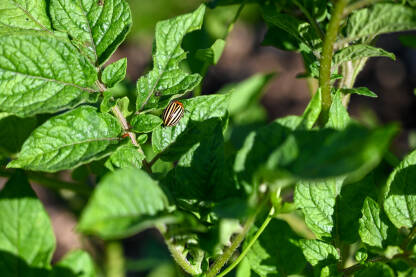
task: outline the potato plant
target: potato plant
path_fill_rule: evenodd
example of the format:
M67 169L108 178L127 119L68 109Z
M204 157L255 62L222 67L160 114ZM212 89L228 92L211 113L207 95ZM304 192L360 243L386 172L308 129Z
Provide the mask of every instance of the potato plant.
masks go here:
M355 80L369 58L377 56L394 59L395 55L374 45L378 35L416 29L416 1L340 0L218 0L202 4L193 12L159 22L155 30L152 67L137 80L135 92L121 97L116 92L126 75L127 58L111 63L107 62L127 36L132 24L132 14L126 0L0 0L0 175L8 179L0 193L0 276L121 276L102 269L100 259L94 259L84 250L72 251L59 261L50 263L56 244L49 216L28 182L33 182L55 191L78 218L77 232L96 241L105 241L111 245L151 227L159 231L178 268L176 276L416 276L416 150L399 161L388 149L399 128L397 124L366 126L349 116L348 107L350 97L378 97L366 87L355 87ZM231 31L241 12L247 5L256 5L268 27L263 43L288 51L297 51L303 58L306 78L311 88L311 100L302 115L290 115L262 125L265 110L259 103L262 91L273 74L257 74L242 82L228 85L216 94L201 95L201 86L208 69L219 61ZM212 41L209 47L187 51L182 44L187 37L197 45L195 33L202 34L207 9L231 9L238 7L225 35ZM162 111L173 101L179 101L186 111L175 126L164 126ZM61 178L72 174L71 182ZM185 67L188 61L198 66Z

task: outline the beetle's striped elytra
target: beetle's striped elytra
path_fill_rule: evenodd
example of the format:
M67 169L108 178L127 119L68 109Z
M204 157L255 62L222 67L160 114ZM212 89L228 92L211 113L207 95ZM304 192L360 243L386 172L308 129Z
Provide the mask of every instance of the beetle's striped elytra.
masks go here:
M185 109L182 103L178 101L172 101L166 108L163 113L163 122L164 126L175 126L180 120L183 117Z

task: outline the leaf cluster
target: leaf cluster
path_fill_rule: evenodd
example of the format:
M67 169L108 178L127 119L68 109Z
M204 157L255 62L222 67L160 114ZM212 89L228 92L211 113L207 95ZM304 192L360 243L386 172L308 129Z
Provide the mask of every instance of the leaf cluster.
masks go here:
M152 69L139 78L133 92L121 95L117 92L126 76L127 62L124 58L104 66L131 29L132 16L126 0L3 0L0 9L11 11L0 15L0 155L4 168L0 169L0 174L10 178L0 193L0 271L31 276L59 275L72 276L95 276L95 265L88 253L82 250L73 251L52 267L51 258L55 248L55 241L49 217L27 181L32 180L60 191L69 188L79 193L81 205L74 209L79 218L77 232L111 241L124 239L148 228L158 228L177 265L187 274L198 276L223 276L237 266L236 276L340 276L354 273L358 276L411 276L415 275L416 191L416 152L409 153L399 164L388 164L389 147L398 130L397 124L367 128L348 115L347 103L352 94L377 98L375 93L364 87L354 87L355 79L369 57L379 56L395 59L395 55L374 46L373 42L379 34L416 29L416 11L411 3L338 0L251 1L219 0L209 3L210 8L235 4L240 5L229 31L245 5L257 5L268 27L263 43L283 50L300 52L307 71L302 75L317 86L303 114L283 117L267 123L265 109L259 104L263 91L275 74L257 74L239 83L227 85L216 94L200 95L201 83L208 67L218 62L225 47L226 37L214 38L211 46L187 53L183 40L202 30L207 6L202 4L193 12L160 22L156 25ZM161 113L172 100L180 100L187 112L176 126L162 126ZM53 182L51 177L64 170L71 170L73 183ZM241 254L224 271L220 272L239 248ZM199 70L193 71L183 64L199 62ZM324 75L328 75L330 91L325 90ZM92 174L98 184L87 184Z

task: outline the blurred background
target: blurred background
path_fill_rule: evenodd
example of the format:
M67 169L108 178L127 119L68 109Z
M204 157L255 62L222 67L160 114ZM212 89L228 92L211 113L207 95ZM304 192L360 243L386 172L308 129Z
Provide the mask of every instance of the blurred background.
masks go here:
M202 86L202 94L209 94L217 92L226 85L240 82L257 73L275 73L265 87L260 100L262 107L259 111L259 122L265 123L280 117L292 114L301 115L310 98L310 94L306 80L295 77L305 71L299 54L261 45L267 28L261 19L260 13L255 5L247 5L244 9L233 29L226 39L226 48L218 64L208 70ZM411 149L416 147L416 98L414 90L416 86L416 49L411 47L412 43L408 38L415 33L402 33L381 36L375 45L394 53L397 59L393 61L386 58L371 58L357 80L356 86L366 86L380 97L374 99L356 95L352 95L349 110L353 117L369 124L381 124L394 121L401 124L402 130L392 146L392 152L401 157ZM127 81L117 88L119 94L134 93L136 80L152 67L151 53L154 32L157 21L169 18L192 11L203 1L195 0L130 0L134 24L128 38L111 59L110 63L126 56L128 60ZM149 230L123 241L123 249L119 245L110 243L107 247L113 247L115 251L124 251L129 276L180 276L173 264L169 254L157 232L153 230ZM69 250L81 247L89 249L98 263L109 262L113 263L122 262L100 253L106 246L101 242L92 240L87 242L79 237L75 231L76 220L74 215L67 211L55 194L37 186L36 190L51 216L58 243L58 247L53 260L58 260ZM201 45L187 45L186 38L182 46L192 54L194 48L208 48L216 38L224 38L228 27L238 7L226 8L208 11L203 31L192 35L199 36ZM198 66L189 61L185 66L191 70Z

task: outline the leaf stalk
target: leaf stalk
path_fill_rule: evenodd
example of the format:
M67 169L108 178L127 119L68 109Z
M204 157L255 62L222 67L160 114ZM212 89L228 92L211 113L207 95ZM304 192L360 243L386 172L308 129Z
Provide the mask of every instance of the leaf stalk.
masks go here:
M383 1L381 0L360 0L362 1L358 1L350 5L348 5L344 11L343 16L345 17L347 16L355 10L366 7L366 6L379 2Z
M217 277L223 277L235 268L247 254L250 249L252 246L257 240L262 233L268 225L271 220L274 216L275 212L274 207L272 207L269 212L266 218L256 233L247 245L245 249L243 250L239 256L232 264L219 274L218 273Z
M325 35L315 19L313 18L309 12L304 6L300 4L298 0L293 0L293 1L299 8L306 17L314 29L318 36L322 39L324 39Z
M231 245L231 246L227 248L224 252L214 263L206 275L206 277L215 277L219 273L221 269L228 261L232 256L236 250L244 240L248 232L255 222L258 214L262 211L264 206L267 202L263 201L259 206L257 210L247 219L243 227L243 230L236 236ZM266 227L270 220L270 219L266 218L267 223L266 223L261 231L258 235L260 235ZM250 247L256 241L252 239ZM234 267L238 264L239 260L235 265L229 265ZM227 273L220 275L223 276ZM248 254L246 252L244 255ZM268 199L268 197L265 198Z

